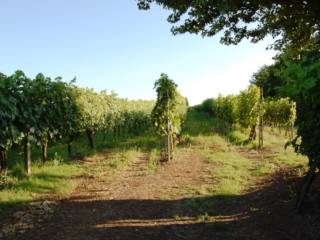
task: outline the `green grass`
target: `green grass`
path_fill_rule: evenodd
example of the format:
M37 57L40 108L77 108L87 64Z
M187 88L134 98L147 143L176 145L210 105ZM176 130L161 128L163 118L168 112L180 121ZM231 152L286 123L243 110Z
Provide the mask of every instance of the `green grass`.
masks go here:
M84 176L89 177L99 177L105 174L109 177L113 177L112 176L115 172L123 170L129 166L140 154L140 150L138 149L113 149L112 152L106 154L103 160L98 161L93 165L87 165L81 166L85 169L84 172ZM96 156L92 156L93 158Z
M148 175L154 173L157 169L159 165L160 161L160 151L157 149L152 149L149 154L146 164L144 168L144 175Z
M230 143L229 143L222 137L220 135L214 134L215 135L207 136L200 135L192 137L191 138L191 142L192 146L198 146L203 149L209 149L223 151L229 151L232 146Z
M78 136L72 146L73 154L76 156L74 160L68 160L67 148L66 141L63 139L56 143L49 145L48 154L49 159L44 165L41 161L41 150L34 145L32 149L32 174L28 177L24 175L23 164L23 153L21 148L12 149L9 153L9 170L7 176L0 178L0 209L19 204L24 204L29 202L36 201L55 196L60 197L65 197L71 194L80 181L80 176L98 175L106 171L111 172L127 165L136 157L140 150L135 146L139 145L146 148L156 145L156 137L142 136L136 137L136 142L134 142L135 137L129 137L124 140L120 138L115 140L110 137L104 139L102 134L95 135L95 150L90 149L85 135ZM112 149L112 154L108 155L107 159L94 167L88 168L83 165L81 160L94 155L101 150L108 147Z
M306 156L296 154L292 148L293 147L290 147L280 152L276 155L274 156L272 160L276 163L294 167L303 165L307 165L308 161L307 157L304 157Z
M187 134L192 136L203 135L211 135L213 132L213 128L216 124L215 123L215 119L211 117L206 113L202 112L198 112L193 110L189 111L188 112L186 118L186 119L183 125L182 134Z
M195 214L198 221L203 221L207 219L204 219L210 216L215 214L214 210L215 208L215 203L214 201L210 201L210 199L198 198L197 197L195 198L187 199L185 203L185 206L189 209Z
M106 173L111 174L116 171L125 169L135 159L143 153L147 153L148 159L142 173L146 175L154 173L158 167L158 162L163 144L161 138L152 133L141 135L116 137L112 135L96 134L95 139L95 150L90 149L85 135L79 136L73 144L73 152L78 160L71 161L67 159L67 148L65 139L49 145L49 160L46 164L41 163L39 147L32 147L32 174L29 178L23 175L22 152L20 147L9 152L9 170L7 178L0 181L0 209L4 207L38 200L54 196L62 197L67 196L73 191L79 182L80 176L99 176ZM195 151L206 160L210 167L209 171L213 184L206 189L196 186L189 186L186 190L188 194L195 196L219 196L227 200L234 196L242 194L253 179L270 175L282 167L298 167L303 170L302 166L307 166L307 158L295 154L291 146L285 150L284 146L288 139L283 132L273 131L267 127L264 132L264 158L259 162L248 159L238 151L256 151L257 141L246 142L249 132L236 126L230 127L205 113L189 111L182 130L182 134L178 149L175 150L174 156L181 156ZM89 157L94 157L100 150L109 149L105 159L103 159L96 165L87 167L79 161ZM215 206L214 204L200 203L209 208L207 212L203 210L207 207L199 206L199 214L205 219L207 214L211 212L210 208ZM189 203L192 209L197 208L199 199Z
M252 167L253 163L249 160L243 157L235 151L228 152L219 152L209 155L208 162L217 164L211 169L211 174L212 178L216 181L215 185L211 187L212 193L216 195L238 195L244 190L248 183L251 177L250 170Z
M273 173L277 170L277 166L271 162L269 161L262 160L258 165L257 163L255 167L252 171L252 175L257 177L261 177L266 176Z
M295 168L303 166L307 166L307 158L296 154L291 147L285 149L284 146L289 140L283 132L272 131L267 126L264 131L264 148L260 153L257 148L257 140L250 142L247 141L250 130L241 129L238 125L231 128L221 129L226 127L218 121L206 114L194 112L188 112L184 133L190 148L192 147L192 151L197 151L205 160L210 165L209 169L212 182L205 190L200 186L187 186L184 192L194 197L187 201L187 206L197 215L199 220L208 221L215 211L215 208L220 204L224 204L232 203L237 197L245 192L251 184L258 179L270 176L282 168ZM256 156L254 160L250 158Z
M32 170L32 175L28 177L20 176L8 176L5 185L2 186L3 188L0 193L0 209L6 207L18 204L44 199L49 196L56 195L63 197L67 196L74 190L77 185L77 177L81 176L82 170L78 163L66 163L53 161L45 164L34 164Z

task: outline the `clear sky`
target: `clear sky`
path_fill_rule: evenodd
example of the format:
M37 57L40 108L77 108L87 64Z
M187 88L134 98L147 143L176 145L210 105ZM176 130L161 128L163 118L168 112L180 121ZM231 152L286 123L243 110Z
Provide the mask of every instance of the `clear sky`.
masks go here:
M269 40L256 44L244 42L237 46L226 46L219 44L219 37L207 38L189 34L174 36L170 33L170 24L166 22L168 13L155 5L150 11L138 11L135 0L0 0L1 17L0 24L0 71L8 75L19 69L23 70L28 76L33 77L39 72L51 77L61 76L66 82L76 76L78 85L99 90L107 89L116 91L120 96L132 99L151 99L156 97L153 88L154 82L162 72L168 74L178 85L180 92L189 99L190 104L196 104L209 97L215 97L220 93L224 94L235 93L247 86L251 76L261 65L271 63L274 52L265 50Z

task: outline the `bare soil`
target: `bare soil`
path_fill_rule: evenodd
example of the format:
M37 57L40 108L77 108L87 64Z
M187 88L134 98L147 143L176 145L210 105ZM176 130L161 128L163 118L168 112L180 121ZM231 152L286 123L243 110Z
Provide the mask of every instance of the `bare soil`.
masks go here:
M295 190L299 180L296 176L295 170L286 168L267 178L261 179L253 183L246 192L238 196L211 196L197 195L187 190L193 187L204 189L212 183L209 174L210 164L205 162L195 151L185 149L174 161L159 166L157 170L150 174L145 174L145 166L149 155L142 153L128 167L112 173L104 172L98 176L85 179L69 199L58 200L53 215L43 221L35 223L27 232L18 235L15 239L26 240L92 240L117 239L121 240L156 239L202 239L237 239L312 240L320 240L320 212L316 196L311 196L306 203L304 214L298 215L293 211ZM200 204L214 203L214 213L206 219L199 219L198 213L194 212L189 204L195 201ZM94 166L107 158L107 152L103 152L88 160L88 164ZM259 157L251 156L252 161L258 161ZM319 188L318 182L314 187Z

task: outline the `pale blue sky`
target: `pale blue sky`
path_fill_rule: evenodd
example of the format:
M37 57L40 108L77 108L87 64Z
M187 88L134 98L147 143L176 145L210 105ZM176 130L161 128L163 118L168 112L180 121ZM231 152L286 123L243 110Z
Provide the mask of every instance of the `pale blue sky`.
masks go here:
M155 97L153 86L154 82L162 72L166 73L178 84L180 92L187 97L192 104L196 104L209 97L213 97L220 93L224 94L235 93L247 86L251 76L261 65L271 63L275 52L264 50L269 43L267 40L258 44L244 42L237 46L225 46L220 44L218 37L204 39L199 36L189 34L177 36L172 36L170 32L170 26L166 21L167 11L155 6L149 11L138 11L135 0L0 0L1 19L0 24L0 71L8 75L19 69L23 70L28 76L32 77L40 71L51 77L61 76L66 82L77 76L77 85L100 89L115 90L121 97L151 99Z

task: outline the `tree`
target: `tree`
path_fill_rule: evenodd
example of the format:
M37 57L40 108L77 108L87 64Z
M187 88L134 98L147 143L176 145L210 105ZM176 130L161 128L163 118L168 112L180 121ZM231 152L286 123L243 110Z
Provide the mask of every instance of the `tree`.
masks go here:
M167 0L138 0L138 8L143 9L149 9L152 2L156 3L171 11L167 21L173 24L172 30L173 34L184 33L200 33L204 36L213 36L222 31L221 43L227 44L237 44L245 38L255 43L270 35L277 40L270 46L275 49L290 54L291 58L285 57L283 61L286 61L282 77L288 81L281 92L287 92L290 97L296 101L297 107L297 117L296 124L298 128L298 138L294 143L296 151L306 154L309 158L310 171L306 176L299 195L297 208L300 209L305 195L315 175L315 166L319 167L318 163L319 149L318 145L320 136L319 127L319 96L319 65L320 25L320 3L316 0L306 0L272 1L268 0L256 1L226 0L228 1L188 0L171 1ZM304 53L301 59L300 51L307 51L311 49L308 53Z
M261 67L258 71L254 73L251 79L251 84L257 85L263 89L263 97L266 98L271 97L271 98L280 96L279 93L280 88L284 86L283 80L280 75L283 68L283 65L278 61L273 64L269 65L265 65Z
M215 0L181 0L177 1L163 0L138 0L138 7L145 10L150 8L150 3L156 3L167 9L171 12L167 19L173 25L172 30L173 34L188 33L202 34L202 36L213 36L220 32L223 32L220 42L224 44L237 44L244 39L249 39L255 43L270 35L274 38L277 38L272 46L276 49L280 50L290 45L292 48L299 48L302 46L310 45L319 40L320 20L320 5L318 0L303 0L273 1L269 0L257 1L229 0L225 1Z
M285 89L290 97L296 101L297 111L296 128L297 126L297 137L292 142L295 149L298 152L308 156L309 160L309 170L304 179L298 194L297 204L296 206L299 211L314 179L316 175L316 169L320 169L320 149L319 145L320 139L320 47L316 47L318 48L301 51L298 57L292 57L292 53L288 52L282 56L284 62L286 67L282 73L282 76L286 83L286 87Z
M22 140L23 136L14 123L15 120L18 116L18 111L17 106L18 102L17 95L19 91L19 87L15 78L5 76L4 74L0 73L0 106L1 104L0 113L0 121L1 125L0 130L0 174L6 174L8 165L8 151L12 144L17 144Z
M161 74L161 76L155 83L154 87L157 93L157 99L156 103L152 112L152 118L157 129L160 135L165 136L166 154L166 160L171 161L174 144L174 139L179 132L180 134L182 121L187 109L187 103L185 99L180 96L177 90L177 85L165 74Z

